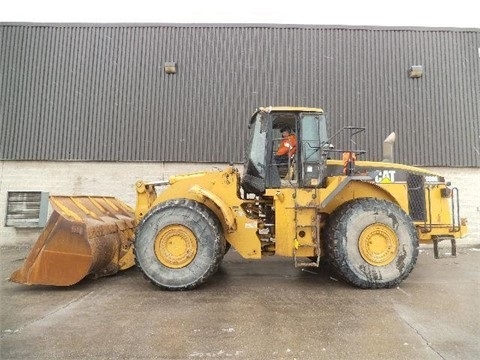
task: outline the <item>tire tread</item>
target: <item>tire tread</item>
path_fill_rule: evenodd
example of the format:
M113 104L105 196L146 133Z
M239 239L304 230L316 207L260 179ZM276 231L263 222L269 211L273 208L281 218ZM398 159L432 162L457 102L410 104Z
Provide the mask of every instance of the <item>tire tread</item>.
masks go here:
M391 288L399 285L403 280L407 278L415 266L418 254L418 238L411 217L393 203L385 200L370 198L362 198L353 200L344 204L335 211L328 219L324 235L326 237L325 246L327 260L337 275L343 280L348 283L361 288L367 288L371 289L378 288ZM406 269L400 276L388 282L368 281L361 279L350 269L349 262L346 252L340 242L345 235L345 227L348 222L353 212L371 210L372 207L387 208L393 209L395 206L405 217L404 221L408 223L408 230L412 239L413 252L411 262L407 264Z
M137 226L135 238L138 238L143 226L154 214L172 209L178 212L184 212L187 219L195 221L195 212L204 220L201 232L209 228L214 232L214 243L212 244L216 249L211 263L205 271L197 277L194 281L187 284L181 283L170 285L163 284L157 281L147 274L138 260L136 242L134 245L134 254L136 266L143 274L146 279L156 286L164 290L170 290L177 291L190 290L196 288L204 283L215 273L216 273L225 253L226 242L222 232L223 231L220 222L213 212L206 206L190 199L172 199L157 205L148 212Z

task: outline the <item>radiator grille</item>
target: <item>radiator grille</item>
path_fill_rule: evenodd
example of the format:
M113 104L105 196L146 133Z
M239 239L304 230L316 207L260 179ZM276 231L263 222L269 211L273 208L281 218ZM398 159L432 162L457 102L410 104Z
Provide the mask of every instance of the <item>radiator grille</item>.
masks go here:
M409 174L407 178L409 209L410 215L414 221L426 221L426 207L425 196L424 181L424 177L420 175Z

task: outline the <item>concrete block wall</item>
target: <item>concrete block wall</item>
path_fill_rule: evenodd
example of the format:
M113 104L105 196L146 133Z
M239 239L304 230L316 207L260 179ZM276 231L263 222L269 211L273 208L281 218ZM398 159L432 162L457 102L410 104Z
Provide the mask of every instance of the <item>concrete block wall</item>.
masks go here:
M195 164L175 163L145 163L133 162L129 163L93 162L63 162L1 161L0 166L0 245L23 244L34 243L42 229L29 229L5 227L7 191L45 191L53 195L96 195L113 196L135 208L136 197L135 182L140 179L149 182L167 180L171 175L207 170L222 169L227 165L221 164L210 164L199 163Z
M5 227L7 191L45 191L55 195L97 195L114 196L133 207L135 206L136 196L134 185L137 180L154 181L165 180L173 175L205 170L223 169L227 164L210 164L199 163L195 164L179 163L140 163L60 162L0 161L0 245L25 244L30 244L34 242L40 233L42 229L24 229L9 227ZM468 238L480 241L480 168L428 168L444 176L460 190L461 217L468 217L470 230Z

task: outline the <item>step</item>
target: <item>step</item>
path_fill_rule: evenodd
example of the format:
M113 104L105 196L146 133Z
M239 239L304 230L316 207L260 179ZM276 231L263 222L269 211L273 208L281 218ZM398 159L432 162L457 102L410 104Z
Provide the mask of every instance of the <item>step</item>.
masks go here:
M435 259L446 258L456 257L456 239L452 237L440 237L432 239L433 243L434 251L434 255ZM451 249L450 256L445 255L441 256L440 256L439 252L438 243L442 241L448 241L448 239L451 243Z

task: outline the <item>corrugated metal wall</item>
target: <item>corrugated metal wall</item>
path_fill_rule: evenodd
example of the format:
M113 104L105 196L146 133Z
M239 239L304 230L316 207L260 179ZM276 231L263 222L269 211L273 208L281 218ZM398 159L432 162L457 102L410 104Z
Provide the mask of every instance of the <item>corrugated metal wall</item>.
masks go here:
M397 132L396 161L416 165L443 166L480 166L480 29L416 29L286 26L99 25L0 24L0 158L6 160L48 160L237 162L242 161L247 131L247 121L256 106L293 105L322 107L329 113L333 131L345 125L366 125L367 134L358 138L358 146L367 149L369 158L381 159L382 140L392 131ZM417 79L408 78L408 68L413 65L423 65L424 77ZM177 73L169 75L164 72L164 63L177 62Z

